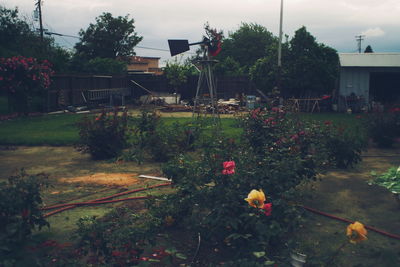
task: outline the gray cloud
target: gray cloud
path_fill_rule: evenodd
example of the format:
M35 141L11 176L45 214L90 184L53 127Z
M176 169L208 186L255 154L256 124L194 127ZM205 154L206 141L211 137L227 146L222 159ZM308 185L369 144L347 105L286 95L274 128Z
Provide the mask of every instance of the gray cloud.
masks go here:
M226 34L237 29L241 22L254 22L263 25L274 34L278 34L280 0L221 0L217 1L205 0L200 1L188 0L115 0L111 1L103 0L44 0L43 14L46 25L56 32L73 35L77 35L81 28L86 28L95 18L103 12L111 12L114 16L130 14L134 18L137 32L145 38L139 45L148 47L167 48L167 38L186 38L193 42L199 40L203 34L203 24L208 21L211 26L223 30ZM340 51L349 52L356 50L355 34L365 33L366 37L365 44L370 44L376 52L393 51L400 51L400 1L396 0L292 0L284 2L284 32L292 37L295 30L304 25L318 40ZM34 8L34 0L0 0L0 4L10 7L18 6L22 13L30 15ZM167 52L137 49L137 55L160 56L164 60L170 58ZM68 39L69 43L74 43L76 39ZM67 45L61 38L56 40Z

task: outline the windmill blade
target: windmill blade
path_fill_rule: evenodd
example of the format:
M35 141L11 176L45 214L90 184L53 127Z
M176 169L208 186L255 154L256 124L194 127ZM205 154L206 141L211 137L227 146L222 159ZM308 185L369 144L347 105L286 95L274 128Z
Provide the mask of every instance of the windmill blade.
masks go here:
M176 55L190 50L188 40L180 40L177 39L173 40L168 40L171 56L175 56Z

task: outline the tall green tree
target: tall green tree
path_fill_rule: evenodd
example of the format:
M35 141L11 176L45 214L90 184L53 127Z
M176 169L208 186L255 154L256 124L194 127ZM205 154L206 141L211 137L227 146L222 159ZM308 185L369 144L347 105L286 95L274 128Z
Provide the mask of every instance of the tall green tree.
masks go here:
M250 69L249 73L251 81L255 84L256 88L262 91L266 94L272 93L274 88L278 86L278 79L279 71L277 62L278 56L278 43L269 47L266 51L266 55L262 58L258 59L255 63ZM287 42L282 45L282 62L288 62L289 58L289 46ZM280 76L281 84L286 84L288 78L286 64L281 70Z
M282 60L280 92L282 96L289 97L316 97L325 94L330 94L335 87L339 72L339 61L337 53L335 50L316 41L315 37L310 34L304 26L296 31L294 36L290 41L282 44ZM276 43L268 47L263 58L257 60L254 65L250 68L250 77L258 89L262 90L265 93L270 93L278 84L278 78L277 55L278 44Z
M369 45L365 48L364 53L374 53L374 52L371 46Z
M173 88L176 96L180 87L181 86L187 82L188 76L193 75L195 72L194 67L190 62L186 61L182 64L178 61L176 57L173 61L167 62L165 69L164 67L164 72L168 81L168 82ZM176 104L177 102L177 96L176 98Z
M294 37L290 40L289 61L285 63L284 69L286 67L288 77L287 84L283 86L286 90L286 93L295 96L300 96L304 97L309 96L317 96L326 93L330 93L334 89L336 80L339 73L339 60L336 50L322 44L317 43L315 37L310 34L304 26L295 32Z
M56 45L53 38L45 37L42 43L38 34L30 25L27 21L19 16L18 8L10 9L0 5L0 57L7 57L18 56L33 57L42 60L46 60L50 61L55 71L66 71L69 60L71 55L68 51Z
M264 57L267 49L272 45L277 42L277 38L263 26L255 23L242 23L237 31L230 33L227 38L223 39L222 50L220 54L215 58L221 61L221 64L229 64L232 62L237 62L240 67L240 73L247 75L250 68L257 60ZM229 57L229 60L225 60ZM221 67L222 70L225 67Z
M102 58L110 58L114 59L118 57L122 58L128 56L135 55L134 48L142 39L143 37L137 35L135 31L134 20L129 18L129 15L123 16L113 17L111 13L104 13L96 18L96 24L91 23L86 30L81 29L79 33L80 37L80 41L75 46L77 57L88 59L93 59L97 57Z

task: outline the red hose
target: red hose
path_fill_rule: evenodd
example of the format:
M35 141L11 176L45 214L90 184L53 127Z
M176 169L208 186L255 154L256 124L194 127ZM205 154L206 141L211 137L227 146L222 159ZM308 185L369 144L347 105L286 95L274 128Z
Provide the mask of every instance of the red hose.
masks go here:
M298 205L301 207L307 210L316 214L322 215L336 220L348 223L354 223L354 221L350 221L350 220L332 215L306 206ZM365 228L380 234L385 236L390 237L395 239L400 240L400 235L392 234L381 230L370 226L364 225Z
M151 189L159 187L168 186L172 184L170 183L163 183L165 184L160 184L147 187L148 188L143 188L135 189L119 193L110 196L99 198L88 202L96 202L113 198L120 196L134 193ZM59 204L51 206L49 206L41 208L41 210L46 210L63 207L67 206L76 205L73 203L69 203L67 204Z
M63 208L44 214L44 217L48 217L66 210L74 208L79 206L86 205L94 205L101 204L112 203L130 200L145 199L149 196L143 196L126 198L113 200L106 200L108 199L124 195L147 190L154 188L160 187L167 186L171 185L171 183L167 183L163 184L155 185L144 188L135 189L123 192L106 197L101 198L90 201L64 204L61 204L47 207L43 207L42 210L46 210L51 209L62 207ZM306 210L307 210L316 214L322 215L329 218L348 223L355 223L353 221L323 212L303 205L298 205ZM364 225L365 228L385 236L400 240L400 235L392 234L370 226Z
M66 210L72 209L79 206L88 205L94 205L101 204L112 203L130 200L146 199L149 197L147 196L140 196L138 197L134 197L119 199L115 200L101 201L96 201L82 202L67 204L65 205L70 205L45 214L42 216L45 217L45 218L58 213L62 212Z
M66 210L72 209L78 206L85 205L94 205L98 204L113 203L128 200L139 199L143 199L147 198L147 196L141 197L134 197L114 200L104 201L105 200L119 196L130 194L137 192L148 190L154 188L160 187L167 186L171 185L173 183L163 183L165 184L160 184L147 187L148 188L143 188L135 189L123 192L109 196L96 199L91 201L74 203L65 204L61 204L47 207L43 207L42 210L46 210L51 209L62 207L62 208L45 214L43 215L45 218L58 213L62 212Z

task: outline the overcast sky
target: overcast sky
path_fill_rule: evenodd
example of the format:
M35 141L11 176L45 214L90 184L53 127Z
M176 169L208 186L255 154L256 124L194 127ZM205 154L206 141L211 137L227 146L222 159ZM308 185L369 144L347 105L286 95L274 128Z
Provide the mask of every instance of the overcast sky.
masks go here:
M230 32L237 30L241 22L259 23L278 36L279 24L280 0L274 0L102 0L44 0L42 9L44 25L50 31L64 34L77 36L80 29L86 29L90 23L95 22L95 18L104 12L110 12L114 16L130 14L131 18L135 19L136 30L143 39L139 46L164 49L168 49L167 39L187 39L191 42L199 41L204 33L203 26L207 22L213 27L224 31L225 37ZM400 52L400 0L284 0L283 21L283 32L291 38L295 30L304 25L318 41L334 48L340 52L356 52L357 48L355 35L366 35L362 44L363 50L369 43L375 52ZM0 4L8 8L18 7L22 15L32 19L36 0L0 0ZM137 55L161 57L163 62L171 59L168 52L136 48ZM71 48L77 39L66 37L56 37L56 41L63 46Z

